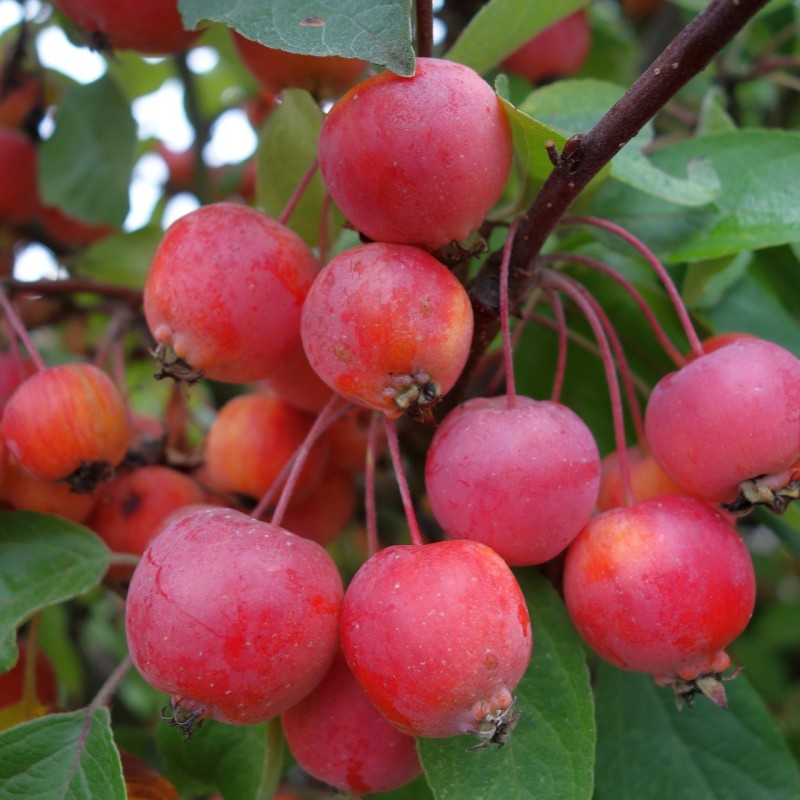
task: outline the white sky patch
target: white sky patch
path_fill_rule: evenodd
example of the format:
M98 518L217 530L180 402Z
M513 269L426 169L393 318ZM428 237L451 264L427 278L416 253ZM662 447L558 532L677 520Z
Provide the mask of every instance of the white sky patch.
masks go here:
M49 249L38 243L30 243L16 255L14 263L14 277L20 280L29 281L44 279L55 279L61 277L65 277L66 273L60 268L53 254Z
M204 150L204 158L210 166L220 166L226 164L240 162L249 157L255 152L258 140L245 112L240 109L232 109L225 112L215 121L211 133L211 138Z
M162 219L162 225L165 229L173 222L192 211L200 207L198 199L193 195L186 193L182 193L174 196L167 202Z
M129 192L130 204L130 210L123 226L123 230L128 231L137 230L150 222L155 207L161 197L163 186L167 179L168 173L167 167L163 159L154 154L145 154L137 163L134 170Z
M179 151L189 148L194 139L194 132L185 114L183 100L183 88L178 78L168 78L156 92L137 98L132 105L132 112L138 126L138 135L140 139L155 138L165 143L170 150Z
M107 67L104 57L84 46L76 47L69 41L61 28L53 26L42 30L37 37L36 42L38 56L44 66L60 72L82 84L90 83L102 77L106 73Z
M200 46L190 50L187 56L187 64L190 70L196 74L205 74L213 70L219 62L219 53L214 48L206 46Z

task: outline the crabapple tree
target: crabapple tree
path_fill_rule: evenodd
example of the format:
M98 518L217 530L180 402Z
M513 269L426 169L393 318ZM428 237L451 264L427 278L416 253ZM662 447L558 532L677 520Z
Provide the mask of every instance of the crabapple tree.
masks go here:
M212 3L207 0L0 0L0 687L0 797L198 800L317 800L343 796L408 800L676 798L722 800L800 797L800 504L800 83L800 29L796 4L774 0L544 0Z

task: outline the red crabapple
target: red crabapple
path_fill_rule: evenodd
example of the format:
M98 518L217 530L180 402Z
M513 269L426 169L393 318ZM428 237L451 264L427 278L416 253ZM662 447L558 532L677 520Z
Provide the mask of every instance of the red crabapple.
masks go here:
M109 476L125 455L129 439L129 426L125 401L109 376L97 367L87 363L69 363L46 368L30 376L17 389L6 404L3 415L3 431L9 451L19 464L36 477L50 481L68 481L75 491L91 491L99 480Z
M764 476L775 476L790 470L800 457L800 360L787 350L771 342L755 338L739 338L724 346L692 361L661 379L652 392L646 408L645 424L647 441L653 455L665 472L691 494L715 502L731 503L737 499L742 484ZM764 489L770 496L776 487Z
M8 671L0 675L0 710L24 701L24 685L26 662L28 658L28 642L21 637L17 642L19 654L16 664ZM36 651L35 676L35 682L36 700L45 706L51 706L56 703L58 694L57 677L52 663L46 653L38 647Z
M247 382L262 379L298 347L301 307L317 271L317 258L294 232L255 209L232 203L215 203L199 208L176 221L165 232L149 271L144 288L144 308L147 321L165 364L165 373L182 377L181 371L173 372L175 357L206 377L229 382Z
M205 477L210 488L218 492L244 495L257 500L275 483L284 467L304 441L314 421L311 416L295 408L273 394L255 393L237 395L223 405L208 432L205 443ZM300 473L293 496L293 500L301 500L315 487L321 476L327 461L327 444L323 437L314 444Z
M322 410L333 394L329 386L323 382L310 365L302 345L301 343L291 354L264 379L263 383L268 392L276 394L289 404L305 412L317 413Z
M81 27L85 32L92 47L99 50L129 49L152 55L169 55L185 49L197 39L201 32L185 30L179 13L177 0L137 0L136 4L124 0L53 0L54 4Z
M302 340L310 365L326 383L343 396L363 406L383 411L393 419L405 412L421 416L452 387L462 370L470 350L473 327L472 307L465 289L447 268L424 250L406 245L371 243L346 250L333 258L317 276L305 302L301 325Z
M190 477L172 468L161 465L148 465L118 475L98 489L96 503L86 523L106 544L113 553L123 553L141 555L150 541L159 531L165 519L179 508L204 502L205 496L202 487ZM133 571L132 566L114 565L109 569L109 577L120 579L129 578Z
M39 210L38 189L38 160L35 146L27 136L17 130L0 126L0 174L4 177L0 183L0 222L19 224L31 222Z
M722 515L700 500L688 496L666 495L601 513L592 519L569 547L564 569L563 584L567 609L578 631L601 657L622 669L653 674L658 683L673 685L679 697L689 700L698 689L708 692L716 702L724 702L724 692L715 677L731 666L725 648L744 630L752 614L755 598L755 577L749 553L737 533Z
M509 123L494 90L472 69L456 62L434 58L417 58L415 76L407 78L386 71L362 81L336 102L323 123L319 139L319 164L327 187L335 203L359 232L376 241L412 244L433 250L463 239L478 228L503 191L512 163L512 143Z
M399 731L386 720L371 703L348 667L344 657L339 653L321 682L309 695L282 715L282 724L289 749L302 768L314 777L341 790L354 793L360 796L368 792L386 792L403 786L422 773L414 738Z
M469 540L454 540L420 545L395 545L380 551L363 564L348 587L342 609L341 638L346 661L374 705L393 724L408 735L438 738L473 733L484 743L502 744L516 718L512 693L528 666L532 648L532 632L526 603L511 569L490 547Z
M353 85L364 72L368 64L363 60L333 56L314 56L273 49L231 30L232 38L239 56L247 69L265 91L277 94L287 88L300 88L308 91L318 98L328 98L337 96Z
M435 518L451 538L478 540L494 549L512 566L541 564L559 554L579 532L594 511L600 480L600 459L595 439L586 425L572 410L558 403L517 396L515 406L509 409L507 396L470 399L449 413L435 433L428 451L425 472L426 489Z
M501 63L501 69L512 74L520 76L533 83L538 83L548 79L568 77L574 74L583 66L589 51L591 40L591 30L586 9L580 9L559 20L533 37L516 50Z
M177 517L150 543L132 578L126 604L126 628L131 658L142 676L157 689L170 694L174 723L187 732L204 716L233 724L249 725L278 716L308 694L321 681L337 651L338 625L343 588L336 566L321 545L230 509L212 508Z

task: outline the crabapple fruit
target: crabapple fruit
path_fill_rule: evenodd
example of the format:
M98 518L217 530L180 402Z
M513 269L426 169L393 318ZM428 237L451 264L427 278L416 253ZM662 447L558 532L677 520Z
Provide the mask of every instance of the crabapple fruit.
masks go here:
M630 476L633 502L667 494L687 494L686 490L674 481L664 472L650 453L643 452L641 447L635 445L627 448L626 453ZM612 451L601 460L601 479L597 505L599 512L627 505L621 475L618 451Z
M190 477L172 468L156 464L141 467L118 475L98 489L96 503L86 523L106 544L113 553L142 554L150 540L155 536L168 516L179 508L204 502L205 496L202 487ZM109 570L109 578L124 579L129 578L133 570L132 566L112 565Z
M338 627L343 588L336 566L321 545L231 509L209 508L176 517L149 545L134 572L126 602L126 630L131 657L139 672L153 687L171 695L172 721L188 733L194 724L206 717L234 724L252 724L276 717L307 695L321 680L337 652Z
M563 577L565 602L572 621L585 640L603 658L621 669L649 673L661 684L670 684L689 700L701 681L725 671L731 663L724 649L744 630L751 616L755 599L755 582L753 566L748 551L732 525L705 502L689 496L667 495L603 512L592 519L568 548ZM722 687L718 684L715 696L725 702Z
M565 405L518 396L513 407L509 407L507 396L469 399L446 416L431 441L426 460L425 483L433 514L450 538L477 540L491 547L512 566L541 564L557 555L572 541L589 519L596 505L600 479L600 457L593 435L583 421Z
M54 4L77 24L87 35L89 44L95 49L103 50L128 49L151 55L170 55L185 49L199 37L200 31L185 30L179 13L177 0L137 0L136 4L122 0L53 0Z
M5 406L2 423L8 449L17 462L37 478L50 481L67 481L74 491L91 491L99 480L109 477L125 455L130 436L126 404L115 384L106 373L90 363L70 363L48 367L30 376L18 387Z
M433 250L463 239L478 228L503 191L512 163L511 131L506 115L493 89L472 69L456 62L433 58L417 58L415 75L405 79L387 70L356 85L336 102L324 120L319 139L319 164L326 186L337 205L357 230L372 240L417 245Z
M305 89L320 99L335 97L353 85L360 78L368 65L366 61L336 56L317 56L294 53L268 47L231 30L234 45L244 65L264 90L277 94L287 88Z
M31 140L20 131L0 126L0 173L4 177L0 185L0 220L14 224L20 224L32 221L39 209L38 188L38 161L36 149Z
M647 441L653 455L664 471L691 494L711 501L730 503L736 499L742 483L764 476L773 476L791 469L800 457L800 360L779 345L758 338L738 338L728 344L692 361L661 379L651 393L646 409L645 426Z
M591 42L591 30L586 9L579 9L549 26L533 37L512 53L500 64L502 70L520 76L534 84L550 79L568 77L574 74L583 66L588 54Z
M0 708L5 708L19 703L23 700L26 663L28 659L28 642L20 637L17 642L19 650L19 655L16 664L8 671L0 675ZM51 706L56 703L58 694L58 687L56 674L52 663L44 651L36 648L35 679L36 699L45 706Z
M401 787L422 773L414 738L403 733L389 723L371 703L340 653L318 686L305 698L282 715L281 721L289 750L303 769L316 778L341 790L355 793L360 796L368 792L385 792Z
M394 545L380 551L362 565L348 587L342 609L341 638L345 659L372 702L391 723L408 735L438 738L473 733L486 743L501 744L516 718L512 693L525 672L531 656L532 632L527 606L519 586L507 563L488 546L470 540L454 540L420 545Z
M226 382L247 382L262 379L298 347L301 307L318 269L317 259L307 245L290 229L253 208L224 201L201 207L174 222L166 231L154 257L144 287L144 311L167 374L184 377L183 370L173 371L175 358L189 366L195 379L198 373Z
M301 328L303 345L311 367L334 390L353 402L385 412L394 419L404 413L423 416L458 379L469 353L473 329L473 314L468 294L456 277L439 261L422 249L406 245L372 243L348 249L332 259L320 272L310 290L303 309Z
M206 479L210 487L218 492L244 495L257 500L278 480L282 470L303 443L313 424L313 418L272 394L263 393L240 394L229 400L220 410L206 435L205 448ZM293 500L300 500L312 490L319 480L327 462L327 442L322 438L314 444L300 473L293 495Z

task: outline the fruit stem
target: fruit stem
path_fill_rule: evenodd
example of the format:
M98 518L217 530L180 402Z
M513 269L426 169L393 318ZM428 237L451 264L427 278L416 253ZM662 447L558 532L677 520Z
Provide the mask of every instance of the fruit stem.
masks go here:
M314 444L338 416L343 409L345 401L339 395L333 394L319 413L300 446L292 457L290 469L271 520L272 525L280 527L283 518L298 480L300 472L306 461ZM254 511L253 516L258 516Z
M370 557L378 552L379 546L377 523L376 496L375 491L376 463L381 416L379 412L373 412L371 416L368 437L365 470L365 510L367 549Z
M651 250L640 240L624 228L608 220L590 216L570 216L563 219L560 224L565 225L583 224L597 227L612 233L631 245L641 254L656 273L660 279L675 309L693 353L697 356L702 356L704 352L702 344L691 321L690 316L674 283L665 268Z
M38 371L42 371L46 369L46 365L30 337L17 311L9 299L4 289L0 289L0 304L9 325L25 348Z
M39 645L38 638L41 620L41 615L37 613L31 619L26 632L26 659L24 668L22 702L27 708L33 708L39 700L37 693L36 666Z
M626 278L609 265L597 259L577 253L560 253L556 252L539 255L538 261L542 263L565 262L578 263L596 270L607 276L619 284L628 294L642 312L660 344L664 350L677 367L685 365L686 359L671 341L649 305L637 288Z
M514 370L512 341L511 340L509 315L509 289L508 291L510 257L518 222L515 220L509 227L503 250L500 271L500 318L502 335L504 367L506 387L507 407L514 410L516 404L516 392Z
M265 753L258 787L254 800L271 800L275 795L283 772L284 754L285 750L283 733L279 716L267 721L265 736Z
M605 327L601 319L602 312L589 292L575 281L552 270L545 270L542 276L543 285L558 290L573 300L585 317L591 327L600 349L602 361L606 375L611 405L616 447L621 478L626 504L633 505L633 495L630 471L627 455L623 407L615 364Z
M386 417L384 422L388 445L408 525L411 542L415 545L422 545L423 541L414 510L413 503L406 476L403 468L395 420Z
M301 198L317 171L318 167L318 160L315 156L292 194L286 204L278 219L281 224L287 225L290 218Z
M560 402L566 370L566 364L568 345L568 332L563 305L560 295L554 289L548 292L548 299L554 314L558 337L558 349L556 366L551 395L551 402Z
M416 0L415 4L416 10L416 51L418 57L429 57L433 55L433 31L434 17L432 0Z
M89 705L89 710L93 711L105 706L109 705L111 698L129 670L131 669L132 663L130 655L126 655L125 657L115 669L101 687Z

